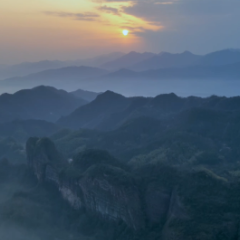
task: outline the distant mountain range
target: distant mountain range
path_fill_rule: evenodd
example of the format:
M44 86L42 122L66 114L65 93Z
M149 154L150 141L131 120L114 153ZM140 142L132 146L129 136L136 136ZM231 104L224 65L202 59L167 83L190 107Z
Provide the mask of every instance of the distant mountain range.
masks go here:
M108 71L102 69L90 67L82 66L80 67L68 67L57 69L52 69L32 74L28 75L24 77L19 77L11 78L0 81L0 86L4 88L5 87L11 87L15 89L32 88L41 85L45 85L52 86L60 88L65 88L72 85L76 84L85 79L90 78L99 77L108 74Z
M193 54L190 52L186 51L186 52L179 54L173 54L165 52L163 52L157 55L155 55L136 64L130 66L130 69L138 71L140 71L152 69L166 68L181 67L191 66L197 64L195 63L199 62L202 57L202 56L197 55Z
M174 79L240 79L240 62L235 63L221 66L212 65L214 66L204 65L200 65L184 67L180 68L181 67L175 68L163 68L143 71L139 72L126 69L122 69L112 73L102 76L102 78L107 79L123 79L121 78L130 79L157 79L161 80Z
M0 65L0 80L8 78L24 76L35 73L51 69L56 69L69 67L78 66L82 66L99 67L103 64L107 62L112 61L124 55L124 53L118 52L114 52L112 53L103 55L92 58L86 59L67 61L56 61L58 60L52 61L47 60L36 62L26 62L10 66L4 65Z
M108 69L120 70L118 69L124 68L137 71L141 71L164 68L176 68L194 66L218 66L231 64L235 63L240 62L240 50L230 49L215 52L205 55L196 55L188 51L181 53L177 54L173 54L165 52L159 53L161 54L145 53L141 54L136 52L132 52L121 57L111 62L107 63L101 66Z
M106 64L101 65L101 67L111 70L115 70L123 68L128 68L133 65L141 62L151 58L155 56L155 54L146 52L144 53L139 53L132 51L134 52L131 52L118 58L117 59L110 62L104 63Z
M116 53L111 56L102 57L105 61L111 57L116 59L105 63L100 68L85 66L73 66L47 70L31 74L26 76L10 78L0 81L0 89L11 89L6 91L13 92L22 89L35 87L41 85L45 85L52 86L70 91L81 88L102 92L108 89L110 85L113 86L119 85L119 90L124 85L122 80L127 80L129 84L131 80L167 80L172 79L176 80L185 79L189 80L216 79L233 79L235 80L240 79L240 50L233 50L229 49L212 53L202 56L193 54L187 51L179 54L161 53L160 54L131 52L125 55L120 53ZM101 58L96 59L100 65ZM47 62L41 63L48 66ZM55 65L52 62L49 66ZM91 101L95 97L90 97ZM117 55L121 57L116 58Z

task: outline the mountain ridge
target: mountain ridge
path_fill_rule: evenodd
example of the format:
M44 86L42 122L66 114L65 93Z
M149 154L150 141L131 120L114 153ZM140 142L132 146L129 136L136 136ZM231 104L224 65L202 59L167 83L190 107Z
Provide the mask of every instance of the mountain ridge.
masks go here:
M62 115L69 113L79 106L86 104L85 100L75 97L63 90L58 90L53 87L40 86L32 89L21 90L13 94L7 94L7 93L0 95L0 109L1 123L11 121L18 119L26 120L27 119L35 119L51 121L56 121Z
M110 91L104 92L106 93L101 94L92 102L77 109L69 115L62 118L57 121L59 125L73 129L88 128L90 129L105 130L109 131L115 129L128 120L139 117L149 117L159 119L171 118L175 114L184 110L195 108L203 108L220 110L225 111L240 111L240 97L227 98L221 97L216 97L212 96L207 98L193 97L182 98L173 93L169 94L162 94L153 98L133 97L128 98Z

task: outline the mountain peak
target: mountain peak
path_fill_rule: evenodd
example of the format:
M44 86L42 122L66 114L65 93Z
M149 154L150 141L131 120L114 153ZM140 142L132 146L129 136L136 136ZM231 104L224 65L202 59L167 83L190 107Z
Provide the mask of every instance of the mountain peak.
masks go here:
M141 54L135 51L132 51L127 54L128 55L136 55Z
M103 100L107 100L120 99L124 99L126 98L122 95L109 90L107 90L107 91L97 96L96 101Z
M185 51L181 54L186 55L195 55L191 52L186 50L187 51Z
M168 99L166 100L175 99L179 99L179 97L174 93L167 93L165 94L161 94L155 97L155 99L161 99L159 98L164 99Z
M128 67L137 63L141 61L145 60L155 55L153 53L149 53L145 52L146 53L140 53L133 51L132 51L127 54L113 61L107 63L102 66L109 69L115 69L115 70L123 68L128 68Z

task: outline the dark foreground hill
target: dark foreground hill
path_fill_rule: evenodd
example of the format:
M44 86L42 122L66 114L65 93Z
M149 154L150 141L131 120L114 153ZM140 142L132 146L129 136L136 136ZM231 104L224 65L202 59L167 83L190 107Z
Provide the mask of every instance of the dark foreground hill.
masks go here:
M190 97L184 98L179 97L174 94L166 94L160 95L154 98L149 98L137 97L127 98L113 92L108 91L98 96L93 102L92 102L75 110L75 111L68 116L61 118L57 123L63 126L74 129L87 128L91 129L108 130L114 129L120 126L125 122L131 119L143 116L152 118L161 119L172 117L177 113L189 109L196 108L202 108L225 111L240 111L240 97L227 98L214 96L207 98Z
M84 99L77 98L63 90L58 90L52 87L41 86L28 90L23 90L19 91L14 94L2 94L0 97L0 123L7 122L18 119L34 119L50 121L55 121L62 116L66 115L70 113L78 107L85 104L86 102Z
M53 198L59 205L65 198L65 203L69 203L70 209L63 207L64 211L69 211L69 216L64 215L61 210L56 216L50 211L45 215L49 218L63 218L68 222L68 227L64 226L61 231L71 228L74 236L76 224L81 232L92 239L172 239L176 240L187 239L235 239L239 230L238 226L240 214L239 195L239 185L228 178L221 177L207 168L183 169L170 166L162 162L148 163L141 165L131 163L131 167L121 163L105 151L88 149L75 156L70 163L63 159L49 139L41 139L31 138L27 144L27 150L29 165L38 182L46 186L52 186L52 192L56 192L55 198L50 194L45 195L46 199L40 206L48 200L50 208ZM25 215L15 210L15 217L7 223L11 224L18 223L18 217L22 217L27 225L21 227L31 227L35 230L37 225L29 225L33 215ZM15 199L21 198L21 203L24 207L28 198L33 202L35 192L31 191L27 194L16 195ZM70 214L72 209L80 218L74 218ZM44 215L40 213L38 221L44 221ZM50 237L57 236L57 233L49 232ZM88 232L87 224L91 224L91 232ZM33 207L31 212L36 214L37 208ZM4 217L10 211L6 208ZM55 223L60 224L57 219Z
M34 121L11 123L13 131L5 123L0 131L6 135L11 134L15 139L18 128L27 134L37 135L28 139L26 146L13 144L11 139L0 144L1 151L15 149L28 157L28 165L11 165L11 160L14 156L9 154L7 159L0 160L0 238L5 240L50 240L54 239L67 240L193 240L235 240L239 239L240 207L240 152L239 148L240 136L240 97L229 98L213 96L208 98L180 98L174 94L159 95L155 98L127 98L112 92L106 92L87 105L81 107L71 115L77 114L76 125L79 121L81 126L93 128L76 130L64 129L59 130L52 124ZM45 135L50 129L58 131L48 138L36 136L41 132Z
M109 117L109 115L113 114L114 112L123 111L129 104L129 100L121 95L114 93L110 91L108 91L105 93L100 95L93 101L87 105L83 108L79 108L75 111L65 118L60 119L58 122L61 125L72 128L81 128L79 127L88 128L93 128L100 123Z

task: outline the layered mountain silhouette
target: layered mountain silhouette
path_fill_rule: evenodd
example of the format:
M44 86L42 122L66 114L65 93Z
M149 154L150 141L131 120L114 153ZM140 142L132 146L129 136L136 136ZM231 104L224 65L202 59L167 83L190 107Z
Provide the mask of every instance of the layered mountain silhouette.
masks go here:
M80 127L89 128L94 128L100 123L106 120L109 116L115 112L124 110L129 104L129 100L123 96L110 91L108 91L103 94L99 95L96 99L87 105L83 108L79 108L75 111L65 118L62 118L57 122L61 125L72 128L82 128Z
M66 67L77 66L84 66L99 67L105 63L111 61L112 61L124 55L124 53L118 52L113 52L113 53L101 55L93 58L84 59L67 61L57 61L59 60L51 61L47 60L36 62L26 62L14 65L7 66L1 65L0 66L0 79L4 79L19 76L24 76L42 71L48 70L51 69L57 69Z
M30 74L42 71L49 69L61 68L64 67L69 66L66 62L62 61L55 61L43 60L45 61L33 62L26 62L10 66L6 66L2 68L0 68L0 79L8 78L12 77L29 75Z
M50 85L58 88L71 89L75 87L83 86L84 88L101 83L101 86L107 88L107 84L104 80L116 81L121 87L121 80L146 80L153 79L160 80L177 79L175 80L188 79L190 80L195 79L226 79L240 79L240 62L227 65L219 66L198 65L196 66L172 68L166 68L144 71L140 72L127 69L123 69L109 73L104 70L100 69L86 67L72 68L66 68L46 71L24 77L8 79L0 82L0 87L14 89L29 88L41 85Z
M207 54L208 55L197 55L187 51L178 54L174 54L166 52L162 52L158 54L145 53L141 54L134 52L132 52L117 59L109 63L107 63L110 68L117 70L117 69L126 68L131 70L140 71L156 69L167 68L174 68L194 66L202 65L207 66L218 66L227 65L235 63L240 62L240 51L236 49L227 49L223 50Z
M143 53L138 53L133 51L113 61L103 64L102 67L107 69L114 70L124 68L128 68L128 67L133 65L150 58L154 56L156 54L147 52Z
M212 66L216 66L227 65L236 63L240 62L240 50L236 49L227 49L225 50L219 51L207 54L201 58L199 64L201 65Z
M28 75L29 76L22 77L8 78L10 79L3 80L0 82L0 86L4 87L8 87L11 86L14 88L20 87L22 88L26 88L33 87L41 85L49 85L59 87L63 85L64 86L70 86L80 82L81 80L92 77L99 77L108 73L107 71L102 69L82 66L80 67L69 67L57 69L52 69Z
M28 90L23 90L19 91L14 94L2 94L0 97L0 123L6 122L18 119L34 119L51 121L55 121L62 116L66 115L70 113L78 107L87 103L85 100L78 98L74 97L73 95L62 90L58 90L52 87L41 86Z
M148 70L139 72L126 69L122 69L112 73L110 73L102 77L104 79L145 79L143 80L154 79L164 80L171 79L210 79L240 79L240 62L221 66L217 66L199 65L179 68L165 68L152 70Z
M110 91L107 91L99 96L92 102L77 109L68 116L61 118L57 123L62 126L74 129L86 128L90 129L109 130L115 129L131 119L141 117L145 117L159 119L163 119L168 118L179 112L194 108L201 108L222 111L240 111L240 97L227 98L223 97L217 97L213 96L208 98L191 97L185 98L181 98L174 94L166 94L160 95L154 98L150 98L136 97L128 98Z
M193 54L187 51L180 54L173 54L165 52L163 52L159 54L147 59L140 62L131 66L130 65L130 69L138 71L140 71L152 69L166 68L183 67L195 65L203 57L198 55Z
M58 121L63 127L41 120L16 120L0 124L0 180L1 190L0 213L0 239L25 240L45 239L74 240L124 240L128 239L145 240L155 239L170 240L190 240L198 238L202 240L217 239L234 240L238 238L240 213L239 197L240 190L239 181L240 97L229 98L214 96L206 98L194 97L182 98L172 93L160 95L154 98L138 97L128 98L114 92L108 91L99 95L92 102L72 110L70 114ZM14 115L18 107L29 117L48 117L49 111L59 111L63 107L70 108L71 98L79 102L79 96L49 87L40 87L29 90L21 91L13 95L5 94L0 97L0 109L4 110L4 104L9 104L9 114ZM74 129L64 129L65 125ZM31 134L24 147L23 144ZM86 92L78 91L80 95ZM16 106L13 112L12 105Z
M72 92L70 92L70 93L77 98L80 98L85 100L89 102L93 101L100 93L92 92L93 91L88 91L80 89L77 90Z
M30 88L42 85L46 85L71 91L81 88L102 92L108 89L119 91L118 89L125 89L126 85L122 80L127 80L131 85L136 83L129 80L167 80L171 79L178 80L225 80L229 79L238 80L240 77L240 51L228 49L212 53L202 56L193 54L187 51L179 54L162 53L157 55L152 53L143 53L131 52L107 63L107 66L101 66L112 70L110 71L100 68L83 66L79 67L67 67L47 70L21 77L10 78L0 81L0 88L6 91L11 92L26 88Z

